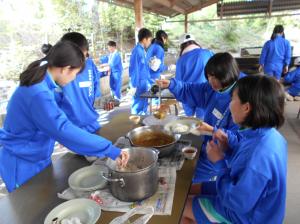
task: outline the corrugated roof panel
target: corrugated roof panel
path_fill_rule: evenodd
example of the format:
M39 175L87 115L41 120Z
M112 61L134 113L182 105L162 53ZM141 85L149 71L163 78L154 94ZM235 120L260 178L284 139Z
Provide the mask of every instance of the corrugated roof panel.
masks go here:
M229 1L224 1L223 4L219 3L218 2L217 9L218 16L231 16L247 14L251 14L268 13L270 9L270 1L268 0L255 0L249 1L243 0L245 1L237 0L227 0ZM271 6L271 10L274 11L279 11L296 10L300 9L300 1L298 0L273 0L273 2Z

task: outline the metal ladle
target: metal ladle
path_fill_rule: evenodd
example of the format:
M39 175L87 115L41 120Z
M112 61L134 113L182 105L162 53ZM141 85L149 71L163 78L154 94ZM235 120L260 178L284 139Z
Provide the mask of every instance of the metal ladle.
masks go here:
M155 118L160 119L164 119L166 117L166 113L165 111L161 111L159 108L156 112L155 110L153 114ZM159 90L158 94L159 93L158 97L159 101L158 107L160 108L161 106L161 86L159 85L158 84Z

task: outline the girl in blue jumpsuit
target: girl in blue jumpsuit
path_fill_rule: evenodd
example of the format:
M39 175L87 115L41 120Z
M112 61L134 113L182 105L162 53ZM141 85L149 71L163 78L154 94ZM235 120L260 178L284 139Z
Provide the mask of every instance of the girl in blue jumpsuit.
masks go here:
M277 25L274 29L270 40L265 43L263 47L259 62L260 66L259 69L261 73L262 70L266 74L275 77L278 81L281 77L282 73L286 74L288 72L288 68L291 60L291 48L290 43L289 41L285 39L284 30L283 26L281 25Z
M207 149L208 156L216 168L219 172L216 182L203 183L201 195L188 199L183 216L184 221L195 221L200 224L209 223L241 223L246 224L254 223L279 224L283 223L285 214L286 190L287 162L287 143L283 136L276 129L284 123L284 93L279 83L275 80L271 78L263 76L250 76L239 80L233 93L230 109L235 123L239 124L240 128L239 133L241 137L238 143L232 146L227 143L230 137L220 130L215 133L214 140L209 143ZM224 160L224 151L229 147L233 148L233 154L230 162Z
M155 57L161 61L161 63L158 69L155 72L150 66L150 70L151 85L155 83L155 80L159 79L162 72L163 72L167 70L167 66L164 64L165 50L165 45L168 39L168 36L166 32L162 30L160 30L156 32L156 34L155 39L152 40L152 44L150 46L147 51L147 61L149 65L151 59Z
M175 79L171 79L171 81L165 80L159 81L162 83L162 87L168 87L169 89L179 101L183 102L192 107L199 107L204 110L204 124L199 127L202 131L210 132L212 133L219 128L223 128L234 132L238 129L237 125L233 123L229 107L232 90L239 77L239 71L237 63L229 53L218 53L210 58L205 68L205 75L209 82L199 83L188 83L179 81ZM193 182L198 183L209 180L217 174L211 162L207 160L206 149L206 145L212 138L209 136L205 136L203 144L201 149L200 156L194 176Z
M176 64L176 72L175 79L179 81L190 83L203 83L208 81L205 77L204 70L205 66L209 59L213 56L212 52L206 49L201 48L199 44L197 44L191 35L185 34L180 47L181 49L180 56ZM203 119L205 112L203 108L195 107L190 105L186 103L182 103L186 116L192 116L196 115L197 118Z
M116 46L116 42L112 41L109 41L108 44L108 48L110 53L109 55L109 59L108 64L110 68L110 86L113 97L117 100L120 101L121 97L122 79L122 75L123 71L122 61L120 53L117 51Z
M149 68L146 57L146 50L151 43L152 32L145 28L141 28L138 34L138 39L139 41L132 51L130 59L129 70L130 83L130 87L136 89L135 93L133 97L133 102L131 108L131 114L136 114L145 115L147 112L148 104L148 100L144 98L144 99L140 98L140 95L146 92L150 89L151 85L151 81L150 77Z
M56 102L54 92L58 85L63 86L67 84L73 80L78 72L84 67L85 58L81 50L75 44L65 41L56 44L50 51L44 59L32 62L20 76L20 85L13 94L8 104L7 113L3 129L0 129L0 174L10 193L51 164L51 155L53 151L55 141L59 142L75 152L82 155L102 157L107 156L116 159L121 153L119 148L113 146L111 142L99 136L91 134L73 124L59 107Z
M296 69L288 73L284 78L284 82L292 85L286 90L287 94L289 94L292 98L293 96L293 100L300 100L300 67L297 67Z

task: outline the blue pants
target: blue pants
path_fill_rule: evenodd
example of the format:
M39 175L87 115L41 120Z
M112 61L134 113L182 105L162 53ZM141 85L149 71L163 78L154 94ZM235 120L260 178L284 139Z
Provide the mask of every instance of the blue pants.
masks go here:
M278 80L280 80L283 70L283 65L277 66L276 67L271 65L265 65L264 69L264 73L277 79Z
M110 85L111 91L114 97L119 100L121 99L121 94L122 82L122 78L120 74L111 74L110 77Z
M206 144L204 143L201 148L201 149L198 162L197 163L196 169L194 173L193 182L193 184L201 183L210 181L211 179L217 175L217 171L214 168L213 164L208 160L206 152Z
M202 108L196 107L192 107L186 104L182 104L183 106L183 108L185 112L186 116L192 116L196 115L197 118L202 119L204 118L204 110Z
M200 224L212 224L208 219L204 212L203 211L200 205L198 199L200 198L197 196L193 198L192 206L193 214L197 223Z
M140 98L139 96L134 96L133 99L133 103L131 107L131 114L146 115L147 113L148 104L148 100L144 98Z
M204 158L200 156L199 160L198 160L196 169L194 174L193 181L192 179L193 183L194 184L211 181L210 180L217 175L217 171L213 168L213 164L207 159Z
M211 223L207 218L203 211L202 210L198 200L201 196L202 195L209 198L210 197L214 198L217 194L216 187L216 182L214 181L210 181L212 182L206 182L202 183L201 190L201 194L200 196L196 196L193 198L193 202L192 207L194 216L197 222L197 223L201 224L206 223Z

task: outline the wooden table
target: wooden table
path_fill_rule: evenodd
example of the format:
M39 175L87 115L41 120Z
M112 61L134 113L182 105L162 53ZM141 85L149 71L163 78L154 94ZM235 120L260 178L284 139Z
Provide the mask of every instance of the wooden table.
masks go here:
M68 177L76 170L89 164L84 157L69 153L57 160L50 166L30 180L20 188L0 200L0 224L38 224L42 223L49 212L56 206L65 201L57 198L57 193L65 190L68 186ZM171 216L153 216L149 223L156 224L174 224L179 223L190 186L193 174L196 164L196 160L185 161L182 170L178 171L177 175L173 207ZM102 136L107 138L114 142L119 137L125 134L131 129L135 127L128 119L129 114L123 113L115 116L110 123L104 126L101 131ZM121 213L113 212L104 212L103 210L101 217L96 224L107 224L115 217L121 215ZM199 137L188 135L182 139L191 139L196 147L200 148L202 141Z

